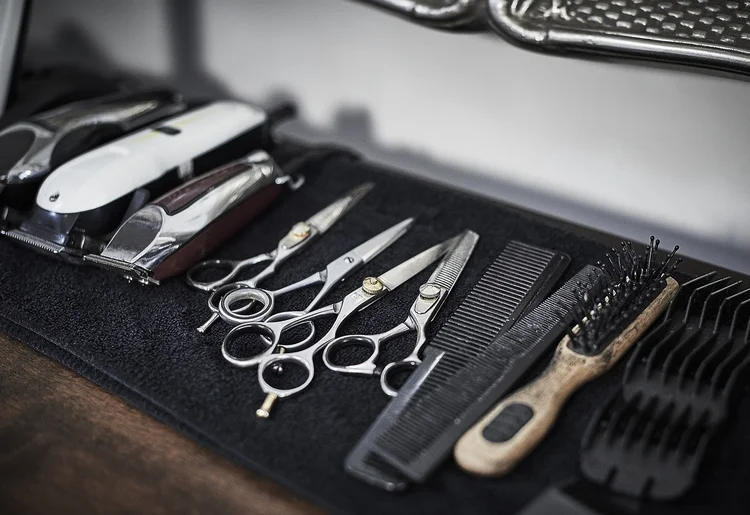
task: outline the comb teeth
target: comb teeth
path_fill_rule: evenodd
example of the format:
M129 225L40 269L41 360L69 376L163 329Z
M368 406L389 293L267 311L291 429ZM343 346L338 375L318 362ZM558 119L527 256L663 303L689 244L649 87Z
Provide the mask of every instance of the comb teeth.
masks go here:
M713 434L712 428L702 419L693 424L687 423L691 416L689 408L680 409L673 405L663 405L654 398L639 397L627 402L615 397L604 408L595 415L584 437L582 469L585 476L618 492L627 493L632 496L666 500L681 496L689 489L700 462L700 458ZM595 455L600 459L585 459Z
M714 277L702 276L685 284L680 294L673 302L679 306L684 306L684 313L670 306L670 317L640 341L627 365L623 394L629 399L637 395L656 392L661 398L682 406L691 405L693 414L710 413L710 420L717 421L726 417L726 405L737 381L741 380L750 358L750 350L744 332L750 325L750 289L741 290L741 283L724 278L708 281Z
M534 302L547 293L567 267L570 259L565 255L513 241L491 265L427 347L422 364L413 373L398 395L381 414L347 458L346 469L353 475L379 485L395 484L392 467L373 478L372 463L364 458L369 455L378 455L376 448L381 435L394 425L399 425L402 411L415 409L423 413L419 405L422 399L430 399L430 395L478 355ZM450 452L453 443L459 437L459 433L440 447L439 453L425 466L431 470Z
M448 352L456 356L456 361L460 360L459 356L466 357L474 355L489 344L499 333L502 327L513 318L523 300L556 255L556 253L513 240L485 272L480 280L431 342L430 347Z
M681 496L693 484L707 447L720 426L726 421L738 393L747 382L750 375L750 345L746 336L750 323L750 289L742 289L741 282L726 277L717 279L715 271L685 282L667 310L667 317L640 341L628 362L621 392L593 418L583 441L581 468L588 479L621 493L665 500Z
M658 265L655 260L659 241L652 236L645 252L640 256L634 251L630 242L622 242L620 252L612 248L612 253L606 254L606 261L598 262L604 273L590 279L581 285L575 305L567 319L568 325L567 333L570 338L570 349L585 355L597 355L613 340L613 336L621 333L666 286L665 279L680 262L674 257L680 246L675 246L672 252Z
M552 346L556 344L563 331L561 315L574 304L577 284L586 277L600 272L590 265L582 270L559 290L506 332L498 337L481 352L475 354L458 369L453 368L440 375L432 373L423 381L423 387L413 394L399 417L377 439L375 449L386 461L413 480L423 481L460 437L490 406L511 389L521 376Z
M475 247L478 240L478 235L471 231L467 231L461 235L453 248L449 250L449 256L447 260L441 262L430 278L428 282L436 284L444 289L449 290L454 286L458 278L463 271L468 260L466 255L471 255Z

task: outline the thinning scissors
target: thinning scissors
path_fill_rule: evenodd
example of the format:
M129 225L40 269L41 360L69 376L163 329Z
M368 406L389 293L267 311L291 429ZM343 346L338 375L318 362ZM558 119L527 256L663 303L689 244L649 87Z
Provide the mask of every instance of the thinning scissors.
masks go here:
M219 313L223 320L233 325L267 320L276 321L303 315L311 311L330 290L356 270L374 258L408 231L413 223L414 218L408 218L377 235L329 263L324 270L319 271L306 278L275 291L258 288L242 288L227 293L219 303ZM272 314L277 297L314 284L324 284L321 289L307 307L301 311L295 311ZM260 304L261 308L251 313L233 310L231 305L236 304L246 305L247 301L253 301ZM293 345L283 345L287 349L294 348L305 342Z
M219 317L218 308L219 301L229 292L241 288L254 288L262 281L274 274L279 266L288 259L302 250L317 237L323 234L370 191L374 185L370 183L366 183L354 189L311 217L307 221L298 223L281 239L273 251L241 260L209 260L196 264L187 274L188 285L201 290L211 292L208 301L208 306L212 313L211 317L197 330L204 333ZM212 282L204 282L194 279L197 273L211 268L230 269L226 276ZM231 282L244 268L267 261L271 262L255 276L242 281ZM242 307L245 311L250 308L249 304Z
M348 294L340 301L317 309L301 316L273 322L250 322L235 327L227 334L222 344L222 354L230 362L239 366L258 366L258 379L262 389L272 399L293 395L302 391L311 383L314 375L314 356L334 339L341 325L354 314L368 307L388 293L407 281L444 255L457 241L453 238L430 248L400 264L377 277L369 277L364 279L361 286ZM330 330L315 343L300 351L283 353L275 353L283 333L290 329L310 321L328 316L336 317ZM306 380L296 387L288 388L277 388L267 383L264 374L268 369L278 370L277 364L285 363L301 364L306 372ZM267 338L269 343L268 348L254 357L238 360L228 352L229 344L247 334L256 334Z
M418 295L412 305L405 321L385 332L369 335L357 334L341 336L331 341L325 348L323 354L323 361L330 370L344 373L366 375L379 375L382 390L389 396L397 396L398 388L388 379L398 370L410 372L421 363L420 352L427 342L426 329L440 309L455 285L466 264L471 256L479 237L475 232L467 230L459 236L454 247L446 254L426 283L420 286ZM379 355L381 345L392 338L416 330L416 341L412 352L405 358L390 363L381 369L374 363ZM368 347L372 353L367 359L360 363L351 365L338 365L333 362L330 354L345 346L361 346Z

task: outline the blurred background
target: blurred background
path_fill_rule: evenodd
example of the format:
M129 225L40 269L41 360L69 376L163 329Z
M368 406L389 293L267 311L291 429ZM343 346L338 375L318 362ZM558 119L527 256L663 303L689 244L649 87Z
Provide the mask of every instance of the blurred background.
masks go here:
M750 85L742 80L637 64L600 62L538 54L513 46L494 35L444 32L415 25L393 15L351 0L34 0L24 62L28 66L73 63L98 69L133 72L171 83L190 95L230 96L263 104L289 98L300 104L300 119L282 125L279 132L310 142L332 142L356 148L370 158L418 175L571 221L645 242L652 232L669 245L680 243L685 254L750 274Z

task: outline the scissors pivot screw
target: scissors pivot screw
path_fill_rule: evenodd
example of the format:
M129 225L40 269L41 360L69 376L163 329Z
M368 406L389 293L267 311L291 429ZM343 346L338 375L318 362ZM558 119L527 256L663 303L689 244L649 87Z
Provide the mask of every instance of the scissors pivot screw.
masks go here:
M291 230L290 233L291 236L299 240L305 239L310 235L311 228L309 224L301 222L294 225Z
M441 290L438 286L431 284L424 284L419 288L420 297L424 300L433 300L439 297Z
M284 369L282 364L280 363L275 363L271 368L273 372L277 375L279 375L283 374ZM278 354L284 354L285 352L285 348L280 346Z
M368 294L372 295L378 293L383 290L383 284L378 278L374 277L368 277L363 280L362 289Z

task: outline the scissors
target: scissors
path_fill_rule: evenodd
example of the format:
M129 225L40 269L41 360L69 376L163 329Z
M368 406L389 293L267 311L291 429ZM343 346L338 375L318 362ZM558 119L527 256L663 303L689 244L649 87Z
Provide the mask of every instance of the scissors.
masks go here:
M378 334L368 335L357 334L341 336L331 341L325 348L323 354L323 361L330 370L345 373L365 375L379 375L382 390L389 396L396 396L399 390L388 380L396 370L413 370L421 363L420 352L427 342L426 329L437 313L455 285L474 249L479 237L475 232L467 230L459 236L454 247L446 254L427 282L420 286L418 295L412 305L405 321L389 330ZM375 365L382 343L401 335L415 330L417 338L412 352L404 359L390 363L381 369ZM352 345L369 347L373 353L364 361L353 365L336 365L331 358L331 352L338 348Z
M411 258L377 277L368 277L364 279L361 286L348 294L340 301L299 316L280 321L250 322L235 327L227 334L222 344L222 353L225 359L238 366L258 366L258 379L263 390L273 402L276 398L291 396L304 390L312 381L314 374L314 356L334 339L341 325L354 314L368 307L388 293L407 281L444 255L456 242L455 238L434 246ZM315 343L300 351L281 353L276 353L282 334L286 331L309 321L329 316L336 317L330 330ZM298 386L286 389L274 387L266 382L264 375L267 369L276 370L276 365L285 363L301 364L306 372L305 381ZM230 355L227 349L231 343L247 334L255 334L266 337L270 343L267 349L254 357L239 360ZM268 404L264 403L264 417L270 408Z
M373 187L373 183L366 183L354 189L305 221L295 224L289 232L279 242L273 251L242 260L227 260L219 259L203 261L187 272L187 283L197 289L212 292L207 303L213 315L197 330L203 334L219 317L218 308L219 301L229 292L241 288L254 288L262 281L273 275L282 263L305 248L313 240L324 233L369 192ZM197 281L196 273L214 268L229 270L227 274L220 279L210 282ZM254 277L241 281L231 282L243 269L267 261L271 262ZM245 311L250 308L249 304L242 307Z
M275 291L271 291L259 288L242 288L227 293L219 303L219 314L223 320L234 325L257 321L277 321L303 315L311 311L334 286L375 257L406 233L413 223L414 218L408 218L375 236L369 240L329 263L324 270L319 271L306 278ZM311 285L323 283L322 288L304 310L280 313L270 316L274 309L276 297ZM233 310L231 305L238 304L246 305L248 300L256 302L261 305L260 309L250 313ZM292 345L284 344L285 349L297 348L308 341L303 341Z

